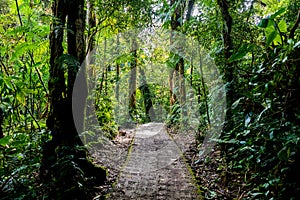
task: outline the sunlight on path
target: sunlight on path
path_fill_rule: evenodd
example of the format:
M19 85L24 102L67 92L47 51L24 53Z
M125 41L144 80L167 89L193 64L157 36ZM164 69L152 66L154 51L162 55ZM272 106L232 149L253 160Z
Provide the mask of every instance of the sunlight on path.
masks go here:
M131 151L123 168L119 176L119 179L112 193L108 199L190 199L199 199L196 188L193 183L191 175L183 159L180 155L179 149L173 141L168 135L164 127L164 123L150 123L139 126L137 129Z

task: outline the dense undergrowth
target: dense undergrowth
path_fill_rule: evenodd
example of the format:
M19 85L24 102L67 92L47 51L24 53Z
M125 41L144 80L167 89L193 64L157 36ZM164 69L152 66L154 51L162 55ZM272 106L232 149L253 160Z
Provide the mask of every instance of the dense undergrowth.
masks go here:
M180 1L172 1L172 5L165 1L148 1L103 1L95 3L95 16L102 19L96 27L86 27L87 35L96 35L95 43L102 42L113 35L130 28L160 26L183 33L199 42L213 59L221 73L227 94L227 120L221 134L223 136L214 140L219 144L220 162L215 163L221 188L230 188L234 185L235 191L242 190L240 197L247 199L297 199L300 194L299 184L300 176L299 168L300 162L300 102L300 38L299 25L300 21L299 2L295 0L228 1L220 0L189 1L188 5ZM11 1L0 0L0 110L0 130L0 197L4 199L48 199L81 198L91 199L97 192L94 185L101 185L89 171L93 167L80 164L86 153L80 146L69 148L65 146L51 149L58 161L47 167L53 170L53 176L43 179L41 168L47 164L43 158L43 148L53 138L45 123L51 106L47 84L49 79L50 59L49 44L50 24L55 22L49 1L31 1L27 0ZM163 64L164 69L175 69L180 59L178 55L173 55L156 47L151 58L143 48L121 56L115 61L104 68L100 75L95 108L98 121L105 136L110 139L116 136L122 123L145 123L150 120L146 108L151 104L161 116L157 115L151 119L156 122L165 119L169 126L179 127L190 120L182 114L181 104L173 103L170 92L181 90L177 87L171 88L163 87L157 83L135 89L135 110L133 119L128 117L129 86L127 77L134 64L138 66L139 75L135 78L137 83L145 81L145 70L151 62ZM214 93L218 94L218 87L208 91L212 83L203 83L203 74L195 72L200 68L199 64L185 59L182 73L193 89L198 107L199 125L198 152L206 132L213 123L224 123L218 118L221 111L212 112ZM64 50L65 61L62 65L66 78L69 65L75 60ZM169 75L157 73L156 77L168 79ZM191 12L190 6L198 11L187 16L182 16ZM192 165L197 167L201 163L196 159ZM68 46L65 38L61 46ZM209 164L209 156L204 161Z

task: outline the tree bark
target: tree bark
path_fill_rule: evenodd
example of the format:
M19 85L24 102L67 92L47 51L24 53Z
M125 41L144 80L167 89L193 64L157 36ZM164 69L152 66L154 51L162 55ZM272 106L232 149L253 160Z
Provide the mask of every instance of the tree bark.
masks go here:
M56 144L62 142L60 130L63 125L63 120L62 116L64 98L63 96L66 92L65 78L64 73L63 64L61 60L58 60L62 57L64 49L62 45L65 25L67 13L67 3L62 0L53 1L53 5L52 9L55 20L51 26L50 41L50 75L48 84L49 92L49 97L50 109L49 116L47 120L47 125L52 135L52 142Z
M223 28L222 33L224 49L224 58L225 60L223 70L224 78L227 83L228 87L227 88L227 103L230 107L234 101L236 94L235 96L234 89L234 65L228 61L231 56L233 51L233 46L231 37L232 25L232 18L229 12L229 3L225 0L218 0L217 2L220 8L222 14L223 24Z
M57 173L58 168L61 164L61 160L69 157L71 163L76 163L85 176L93 176L99 184L103 183L105 179L106 173L104 169L94 166L87 158L86 151L76 147L83 146L83 144L76 129L73 118L72 107L72 100L73 88L77 73L85 58L85 51L86 53L84 32L85 28L85 21L84 0L70 1L72 0L54 0L52 9L55 21L51 24L50 41L50 75L48 84L49 92L49 96L50 112L47 121L47 126L52 134L52 139L45 143L43 149L43 157L41 169L41 177L45 180L49 180L53 176L66 185L70 185L75 184L73 188L68 194L80 192L75 185L78 184L73 182L78 173L71 174L69 173L64 177ZM83 122L84 116L84 107L87 95L87 86L84 85L80 100L83 106L79 108L80 112L77 111L78 116ZM67 18L67 55L63 55L64 32L66 23ZM63 180L70 180L70 182L66 182Z
M226 83L226 97L227 105L225 121L224 127L221 136L224 136L225 134L230 132L234 124L233 119L233 114L231 110L231 106L235 100L237 95L236 96L235 90L234 83L235 85L234 74L234 64L229 62L229 58L231 57L233 50L233 46L231 37L232 25L232 18L229 12L229 2L226 0L217 0L217 2L221 11L223 22L223 28L222 33L224 49L223 54L224 52L224 57L223 70L224 80ZM228 145L227 144L223 144L219 146L221 146L222 152L226 161L226 166L224 167L227 167L229 163L228 164L229 160L227 156L228 149ZM224 174L223 181L222 179L223 184L227 184L228 177L228 173Z

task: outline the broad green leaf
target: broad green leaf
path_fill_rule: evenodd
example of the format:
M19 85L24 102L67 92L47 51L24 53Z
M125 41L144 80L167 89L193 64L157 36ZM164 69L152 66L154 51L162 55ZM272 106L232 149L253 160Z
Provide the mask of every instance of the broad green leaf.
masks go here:
M276 12L270 16L270 19L274 19L279 15L285 12L286 10L286 8L284 7L280 9Z
M281 20L278 24L279 30L284 33L287 32L287 26L285 21L283 20Z
M245 56L248 52L252 51L254 46L252 45L247 44L243 44L238 50L238 51L229 58L230 63L231 62L239 60Z
M275 24L274 20L270 20L269 19L268 24L265 30L266 35L270 34L271 32L277 30L275 28Z
M9 143L9 141L11 138L11 136L6 136L0 139L0 145L5 146Z
M281 38L279 34L278 33L273 41L275 45L282 44Z
M267 47L271 44L276 37L277 35L277 31L272 31L268 36L267 34L266 47Z

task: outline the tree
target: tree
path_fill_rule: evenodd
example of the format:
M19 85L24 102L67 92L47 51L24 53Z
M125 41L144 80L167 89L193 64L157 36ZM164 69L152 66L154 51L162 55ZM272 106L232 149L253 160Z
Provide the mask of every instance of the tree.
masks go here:
M137 72L137 43L134 38L132 42L132 56L130 64L130 70L129 85L128 89L129 99L129 113L132 120L137 120L136 117L136 108L137 110L136 103L136 90Z
M185 65L184 58L179 55L175 54L171 54L171 56L174 61L174 69L171 69L169 80L170 86L170 103L171 107L174 107L172 112L176 115L179 114L176 110L179 107L174 104L180 102L182 120L185 120L185 116L187 115L186 106L186 97L185 74ZM174 7L174 12L172 13L170 22L171 26L172 34L170 40L171 46L173 43L173 37L175 32L181 32L185 33L183 30L183 26L184 22L187 23L190 21L195 2L194 0L190 0L186 2L177 1L175 0L170 0L170 8ZM176 92L177 88L179 90L178 95L179 93L179 99L176 99ZM179 116L175 116L173 117L178 118ZM187 10L184 10L186 6ZM184 48L183 46L178 48ZM174 113L174 108L176 109ZM184 16L185 11L186 15Z
M174 60L174 67L171 69L170 74L169 80L170 88L170 102L171 110L173 117L171 118L176 119L180 118L180 113L183 114L185 99L186 98L184 80L184 59L180 56L176 54L172 53L171 54L171 59ZM176 31L180 31L183 22L183 18L182 14L183 12L183 4L180 2L175 0L171 0L170 3L170 7L174 7L174 11L171 16L171 28L172 32L170 38L170 44L172 45L174 41L174 35ZM177 99L176 94L180 94L179 95L179 99ZM176 90L180 91L177 93ZM178 107L181 106L181 109ZM180 103L181 105L178 104Z
M221 11L223 22L222 36L223 42L224 52L223 50L224 59L223 68L224 80L227 84L227 90L226 94L227 102L226 121L229 122L232 118L231 114L231 110L230 108L232 104L236 98L236 92L234 89L234 67L233 63L229 62L229 58L231 57L233 49L232 39L231 37L232 25L233 21L231 16L229 12L230 4L227 0L218 0L217 2ZM229 123L226 126L230 127Z
M101 184L105 179L106 172L101 168L94 166L88 159L85 151L77 147L84 145L80 139L74 123L72 109L72 95L74 82L80 65L84 60L86 51L84 29L85 31L85 13L84 0L74 1L55 0L52 9L54 17L51 27L50 40L50 74L48 86L49 90L49 94L50 112L47 121L47 125L53 138L44 145L44 156L42 165L42 176L46 177L53 176L62 182L60 187L65 188L74 188L68 193L60 193L61 197L71 195L81 195L79 190L74 189L75 180L79 173L78 168L82 170L84 176L95 176L97 184ZM73 163L73 169L68 172L57 174L56 170L66 165L66 159ZM67 30L67 54L64 54L65 51L63 45L64 41L64 31ZM86 99L86 94L83 92L83 99ZM66 25L66 18L67 20L67 28ZM82 116L85 113L81 112ZM71 182L64 181L64 179Z

